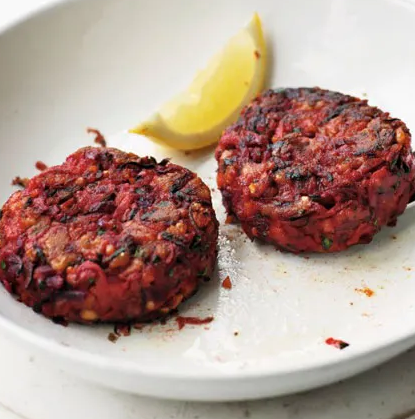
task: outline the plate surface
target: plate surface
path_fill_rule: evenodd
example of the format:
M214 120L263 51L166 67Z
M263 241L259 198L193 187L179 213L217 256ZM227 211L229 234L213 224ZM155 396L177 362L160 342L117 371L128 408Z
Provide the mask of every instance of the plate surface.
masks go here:
M127 134L125 129L134 125L188 83L194 73L256 12L260 12L273 56L269 86L318 86L363 96L415 128L415 114L413 110L415 54L408 40L415 38L415 3L407 1L369 0L291 0L213 0L204 3L191 0L88 0L60 4L5 31L0 37L0 198L3 203L11 193L10 181L15 175L32 176L36 159L55 165L79 147L92 144L92 138L85 133L86 126L98 128L107 136L109 145L140 154L167 157L197 172L213 190L214 206L222 226L217 277L181 308L181 315L215 317L207 326L187 326L180 332L173 318L165 325L151 325L113 344L108 341L109 326L92 327L72 326L63 329L14 301L3 289L0 293L0 329L38 349L40 354L56 357L64 368L84 378L122 390L161 397L200 400L230 400L265 397L308 389L348 377L395 356L415 343L415 289L414 208L409 208L394 229L386 229L368 246L359 246L341 254L305 257L279 253L269 246L250 243L237 226L223 225L225 216L215 184L215 163L212 149L188 155L156 147L143 138ZM351 345L342 352L324 343L328 336L345 340ZM233 288L225 290L219 284L229 274ZM375 293L370 297L362 291L367 288Z

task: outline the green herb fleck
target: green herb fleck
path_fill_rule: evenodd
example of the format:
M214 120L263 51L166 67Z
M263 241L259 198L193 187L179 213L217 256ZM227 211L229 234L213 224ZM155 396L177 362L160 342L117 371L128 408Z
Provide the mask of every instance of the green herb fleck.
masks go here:
M136 258L140 258L144 259L148 256L147 254L147 250L142 248L139 246L138 246L135 251L134 256Z
M201 247L202 240L201 236L197 235L193 238L193 239L189 247L189 248L193 250L198 249Z
M46 282L42 280L42 281L39 282L38 286L40 290L45 290L46 288Z
M141 215L140 219L142 220L146 220L150 218L153 214L156 211L152 210L148 212Z
M395 183L392 187L393 190L395 191L400 187L401 183L401 181L399 181Z
M165 240L169 241L179 246L183 247L185 246L184 242L172 234L167 232L162 232L161 235L161 237Z
M42 311L42 303L40 302L36 302L33 306L33 311L37 313L41 313Z
M302 173L299 169L295 169L290 172L286 172L285 175L286 179L290 179L296 181L302 181L307 179L311 176L307 173Z
M121 247L115 251L109 257L104 260L104 262L108 262L107 263L113 260L121 254L125 252L126 252L127 249L125 247Z
M208 276L208 268L206 267L203 271L199 271L197 275L198 277L203 278Z
M37 245L34 246L37 258L39 260L43 262L45 260L45 256L42 249Z
M169 205L169 201L162 201L158 203L157 206L160 207L167 207Z
M233 164L236 160L236 157L232 157L230 158L224 158L224 160L223 161L225 166L229 166Z
M130 212L128 218L130 222L133 218L134 220L134 218L138 211L138 208L133 208Z
M284 145L285 144L284 141L280 140L270 145L269 148L276 151L280 150ZM274 170L278 169L278 166L276 166L276 168Z
M96 283L96 279L94 278L88 278L88 281L91 286L95 284Z
M105 234L105 229L101 228L99 228L97 232L97 235L100 236L104 234Z
M156 255L155 255L153 259L153 263L155 264L161 261L161 260L160 256Z
M4 270L6 269L6 265L5 261L2 260L0 263L1 269Z
M330 248L332 245L333 241L327 237L323 237L322 240L322 245L325 250L331 249Z
M332 182L334 179L332 174L330 173L328 173L327 176L328 181Z
M180 199L181 200L189 200L189 197L181 191L178 191L176 194L176 198Z
M293 128L292 132L295 133L301 133L301 129L298 127L294 127L296 128Z
M378 224L378 219L375 219L374 222L374 226L377 226Z
M340 341L338 344L338 346L340 350L344 349L349 346L349 344L343 341Z
M170 269L168 273L169 277L173 277L174 273L174 270L172 269Z
M25 204L25 208L26 208L33 204L33 199L30 197L29 197L26 202Z
M111 193L107 196L102 199L101 202L105 202L112 201L116 199L116 193L113 192Z
M404 161L402 165L403 167L404 173L406 173L406 174L410 172L410 168Z
M392 161L392 162L390 166L390 169L393 170L397 164L399 159L399 157L398 157L396 158Z

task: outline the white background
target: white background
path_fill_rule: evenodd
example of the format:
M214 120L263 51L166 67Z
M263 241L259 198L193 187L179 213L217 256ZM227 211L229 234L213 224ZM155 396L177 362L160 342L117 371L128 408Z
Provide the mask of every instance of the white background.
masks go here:
M219 404L205 404L157 401L118 393L96 387L69 377L60 371L56 365L50 365L36 358L24 348L16 346L3 338L0 343L0 419L74 419L128 419L132 418L143 419L234 419L247 417L265 419L363 419L367 418L384 419L405 419L415 412L415 350L406 354L382 367L340 384L305 394L266 401L247 403ZM20 18L37 8L45 5L54 0L0 0L0 27Z

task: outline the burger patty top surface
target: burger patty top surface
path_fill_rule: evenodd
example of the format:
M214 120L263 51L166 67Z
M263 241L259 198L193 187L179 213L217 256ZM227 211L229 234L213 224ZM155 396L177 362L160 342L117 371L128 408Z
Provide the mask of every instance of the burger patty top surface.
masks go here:
M133 154L109 148L82 148L70 156L63 164L48 169L31 179L26 188L13 194L3 207L0 225L0 279L8 291L17 295L20 300L48 317L78 322L147 320L166 314L195 292L200 281L207 280L212 273L215 265L218 225L212 205L209 189L195 174L186 169L163 160L159 163L152 157L140 158Z
M354 244L370 242L382 226L395 224L397 218L404 210L414 191L415 166L410 144L412 136L403 122L357 98L317 88L289 88L265 92L243 110L238 121L224 132L216 151L219 166L217 180L228 213L237 217L248 236L270 242L280 249L296 253L305 251L330 252L342 250Z

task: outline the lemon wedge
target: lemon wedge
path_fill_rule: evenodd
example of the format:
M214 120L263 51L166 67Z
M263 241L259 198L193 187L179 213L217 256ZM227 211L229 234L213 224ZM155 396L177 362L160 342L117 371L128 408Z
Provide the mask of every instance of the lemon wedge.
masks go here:
M159 144L182 150L190 150L202 148L217 142L224 128L236 120L242 108L263 90L266 67L266 48L260 17L255 13L250 23L228 41L227 45L211 59L206 68L198 73L187 90L181 93L168 102L157 112L146 121L129 131L129 132L146 136Z

